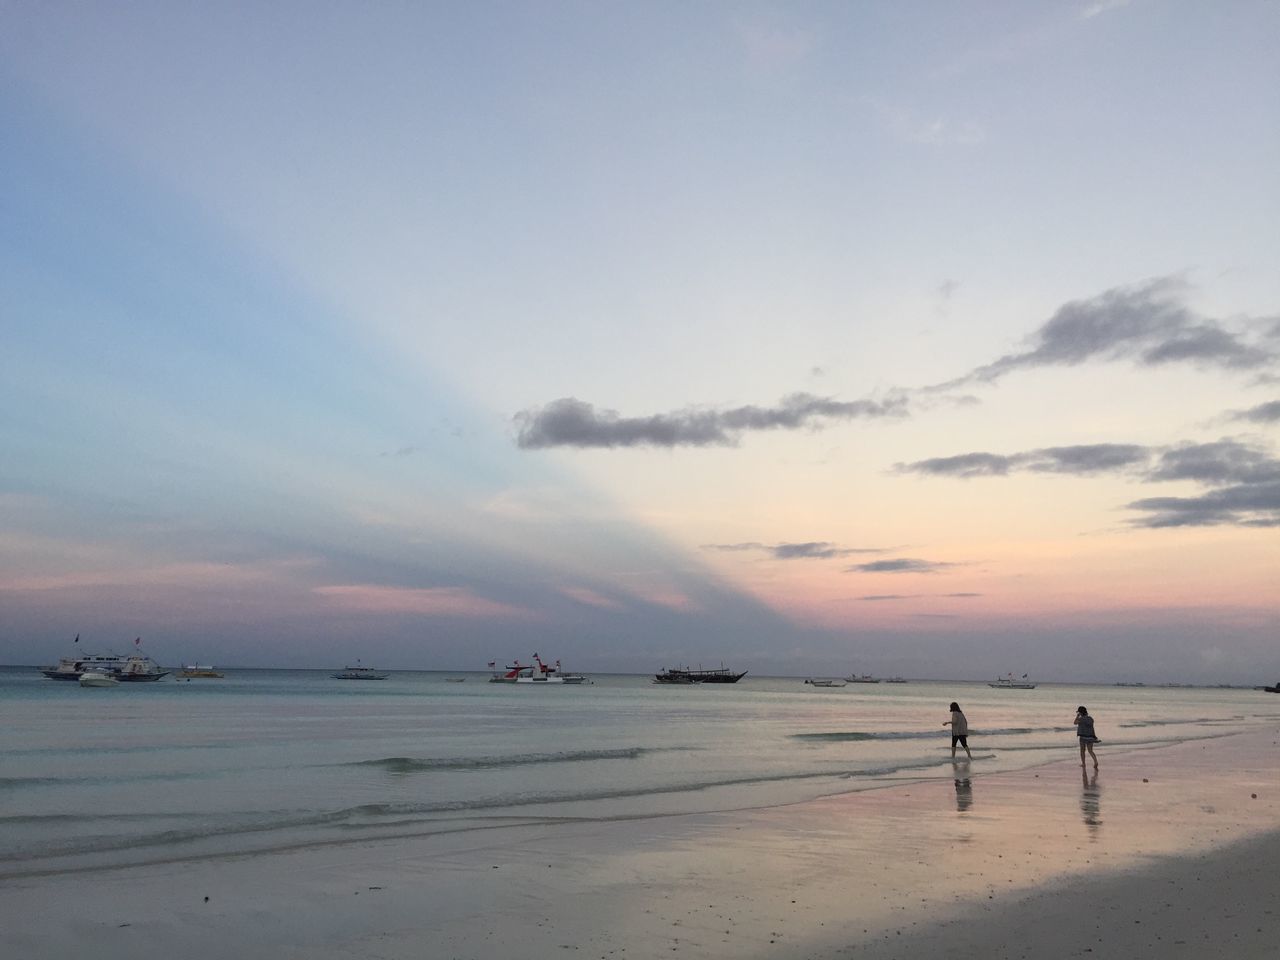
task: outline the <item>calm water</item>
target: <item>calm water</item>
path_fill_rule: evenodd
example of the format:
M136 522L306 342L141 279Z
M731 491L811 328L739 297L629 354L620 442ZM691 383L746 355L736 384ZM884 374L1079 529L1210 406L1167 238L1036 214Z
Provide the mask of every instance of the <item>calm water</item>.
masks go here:
M887 779L951 777L947 705L958 699L970 720L974 776L1067 758L1076 750L1072 718L1078 703L1089 705L1105 750L1149 748L1172 741L1220 736L1280 718L1280 697L1247 690L1042 686L1032 691L991 690L985 684L920 682L814 689L795 679L748 677L734 686L667 687L651 684L648 677L600 676L591 686L550 688L488 684L485 675L396 673L383 682L339 681L320 671L231 671L225 680L172 681L95 690L45 679L34 669L0 669L0 877L256 851L570 817L600 819L757 806L876 787Z

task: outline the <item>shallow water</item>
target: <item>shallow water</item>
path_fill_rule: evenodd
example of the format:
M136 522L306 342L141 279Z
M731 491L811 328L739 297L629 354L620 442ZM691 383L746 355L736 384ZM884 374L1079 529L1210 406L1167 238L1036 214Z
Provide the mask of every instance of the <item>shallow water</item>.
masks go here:
M1043 685L1032 691L994 690L983 684L929 681L814 689L797 679L748 677L736 685L662 687L638 676L601 676L581 688L489 685L486 675L395 673L382 682L332 680L327 671L235 670L223 680L172 681L97 689L46 680L34 669L0 669L0 701L6 718L0 756L0 877L262 851L383 836L417 835L550 818L602 819L763 806L876 787L889 781L951 777L947 705L958 699L969 718L974 777L1069 757L1076 747L1072 717L1080 702L1096 717L1101 752L1219 736L1280 718L1280 699L1251 690Z

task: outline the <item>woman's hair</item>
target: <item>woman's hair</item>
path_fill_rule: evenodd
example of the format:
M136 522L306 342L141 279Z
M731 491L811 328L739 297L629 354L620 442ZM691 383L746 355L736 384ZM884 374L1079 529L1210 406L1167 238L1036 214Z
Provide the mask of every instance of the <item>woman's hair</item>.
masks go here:
M1087 715L1088 713L1086 706L1080 705L1077 710L1077 714L1082 714Z
M960 711L960 708L957 702L951 702L949 709L952 711Z

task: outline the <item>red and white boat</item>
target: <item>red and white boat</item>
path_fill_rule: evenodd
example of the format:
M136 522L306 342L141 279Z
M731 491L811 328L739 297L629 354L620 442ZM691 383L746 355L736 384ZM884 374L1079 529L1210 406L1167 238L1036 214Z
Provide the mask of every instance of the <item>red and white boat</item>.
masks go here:
M563 673L559 659L552 665L545 664L537 653L533 653L533 664L522 664L517 660L503 671L495 669L489 680L494 683L510 683L577 684L588 682L583 674ZM491 668L496 668L496 661L488 663Z

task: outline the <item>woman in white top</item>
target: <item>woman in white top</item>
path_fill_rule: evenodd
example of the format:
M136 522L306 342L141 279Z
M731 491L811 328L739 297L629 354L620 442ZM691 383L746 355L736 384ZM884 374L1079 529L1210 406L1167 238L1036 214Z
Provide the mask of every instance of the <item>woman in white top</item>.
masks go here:
M952 758L955 759L957 743L964 748L967 756L972 760L972 755L967 744L968 723L957 702L952 702L950 706L951 714L951 721L944 722L943 726L951 726L951 750Z

